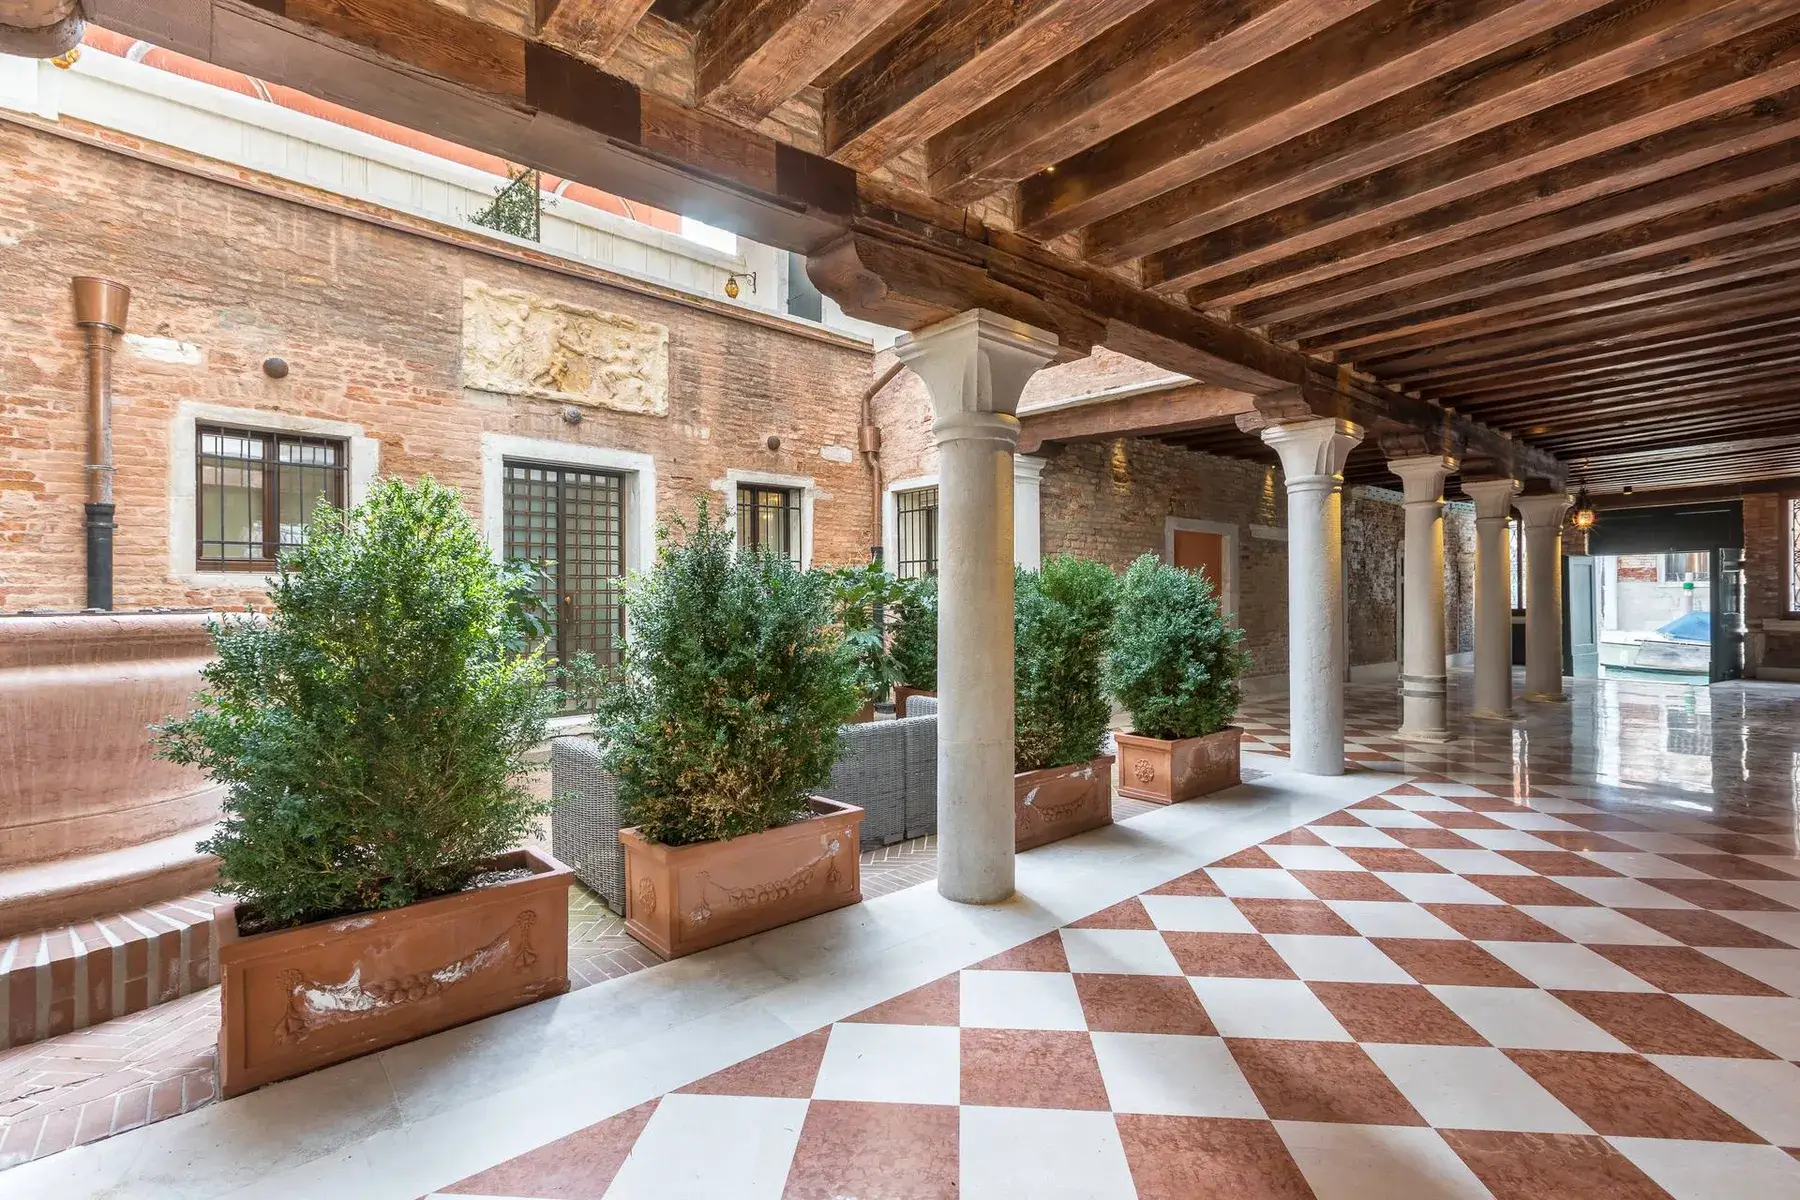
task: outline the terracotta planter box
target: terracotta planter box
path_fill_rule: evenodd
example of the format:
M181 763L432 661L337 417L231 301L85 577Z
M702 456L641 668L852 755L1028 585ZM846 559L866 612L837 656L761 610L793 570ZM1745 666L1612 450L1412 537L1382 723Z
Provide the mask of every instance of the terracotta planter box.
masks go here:
M812 797L813 816L771 830L726 840L671 847L646 839L634 828L622 829L617 837L624 848L627 895L627 927L632 936L666 958L679 957L861 901L859 838L863 809L822 797Z
M850 723L866 723L873 722L876 718L876 709L873 701L867 701L852 718Z
M903 718L907 716L906 703L913 696L936 697L935 691L916 688L906 685L896 685L894 689L895 714L897 718Z
M223 985L219 1061L221 1093L226 1097L568 991L568 889L573 872L542 852L526 849L495 859L494 869L530 868L531 877L436 898L413 905L248 936L239 935L235 903L217 906L213 922Z
M1229 726L1212 734L1188 739L1165 740L1124 733L1115 734L1120 766L1120 796L1161 804L1186 801L1240 784L1240 727Z
M1015 774L1015 846L1020 852L1112 823L1111 790L1112 756L1100 756L1088 762Z

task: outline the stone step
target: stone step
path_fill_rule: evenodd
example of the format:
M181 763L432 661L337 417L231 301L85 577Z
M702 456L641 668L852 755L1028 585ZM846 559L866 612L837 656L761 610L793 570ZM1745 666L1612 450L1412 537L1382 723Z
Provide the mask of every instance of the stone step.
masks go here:
M197 851L196 844L214 830L209 823L133 846L0 869L0 937L67 925L105 915L144 907L170 898L193 894L209 888L217 880L217 859Z
M207 892L199 892L67 925L15 935L0 944L0 1051L84 1028L207 988L218 982L218 968L210 918L218 898Z

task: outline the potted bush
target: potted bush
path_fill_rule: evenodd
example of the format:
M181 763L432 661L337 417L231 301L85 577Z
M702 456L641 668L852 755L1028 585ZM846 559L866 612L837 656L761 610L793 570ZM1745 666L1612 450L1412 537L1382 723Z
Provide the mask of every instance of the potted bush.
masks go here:
M896 605L904 593L903 584L875 562L853 567L843 567L821 572L827 580L831 611L843 638L853 654L863 701L852 720L865 723L875 718L875 706L898 680L897 666L889 647L886 626L891 622Z
M896 717L907 717L906 703L913 696L936 696L938 616L936 577L927 576L906 583L896 606L891 641L891 651L899 681L894 690Z
M1108 690L1132 716L1133 733L1116 735L1120 763L1120 795L1158 803L1182 801L1230 787L1240 782L1239 745L1242 731L1229 723L1242 699L1238 681L1249 662L1240 644L1244 635L1221 612L1211 584L1203 574L1170 566L1147 553L1130 565L1121 583L1116 623L1105 667Z
M663 956L682 955L860 901L859 840L862 809L813 794L827 783L839 752L841 727L863 702L856 653L834 626L829 578L799 571L784 557L734 548L725 526L711 520L703 500L695 523L663 530L657 568L631 585L627 599L632 632L622 673L600 698L596 721L605 767L617 777L624 852L628 929Z
M545 810L519 782L525 755L542 740L555 697L538 653L517 651L507 583L454 492L427 479L414 486L389 479L348 517L324 512L310 524L305 545L280 556L268 616L214 624L218 661L206 668L197 710L158 729L159 753L176 762L196 765L227 788L222 824L201 848L219 857L222 888L237 898L214 914L222 986L221 1091L227 1096L567 990L567 869L537 850L519 849Z
M1111 823L1111 757L1101 753L1111 710L1102 685L1102 662L1114 613L1115 575L1102 563L1061 554L1046 560L1039 572L1017 570L1015 580L1015 845L1021 851Z

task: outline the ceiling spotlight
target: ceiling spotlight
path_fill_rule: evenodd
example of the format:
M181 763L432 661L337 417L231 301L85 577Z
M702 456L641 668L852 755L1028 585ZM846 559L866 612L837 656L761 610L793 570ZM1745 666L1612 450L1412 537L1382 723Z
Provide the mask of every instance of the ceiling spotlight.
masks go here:
M1633 487L1629 484L1623 485L1622 495L1629 497L1633 494Z

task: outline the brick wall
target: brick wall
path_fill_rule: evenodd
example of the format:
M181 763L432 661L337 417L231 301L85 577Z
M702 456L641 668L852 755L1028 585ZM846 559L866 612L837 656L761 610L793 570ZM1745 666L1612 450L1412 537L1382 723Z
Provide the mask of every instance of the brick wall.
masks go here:
M1773 492L1746 494L1742 498L1744 543L1745 617L1748 630L1747 665L1752 674L1760 667L1800 670L1800 628L1790 629L1781 627L1787 619L1788 550L1786 520L1788 495Z
M134 289L129 331L197 346L198 364L159 362L122 347L115 368L116 602L121 608L160 604L238 604L261 599L257 587L199 588L172 577L170 560L170 435L176 406L188 400L353 422L380 442L380 472L412 477L427 473L462 488L472 509L480 508L480 435L497 432L650 453L657 459L659 517L684 511L731 467L815 478L815 560L859 561L871 540L869 478L861 462L827 460L823 447L855 448L858 400L871 375L868 351L537 268L0 122L0 237L7 285L0 311L0 610L79 606L83 597L84 414L82 341L72 322L70 276L102 274ZM580 426L564 425L556 403L464 391L459 384L461 295L465 278L661 323L671 328L669 410L666 418L591 409ZM272 354L291 363L288 379L268 380L259 365ZM763 448L771 432L782 438L779 452Z

